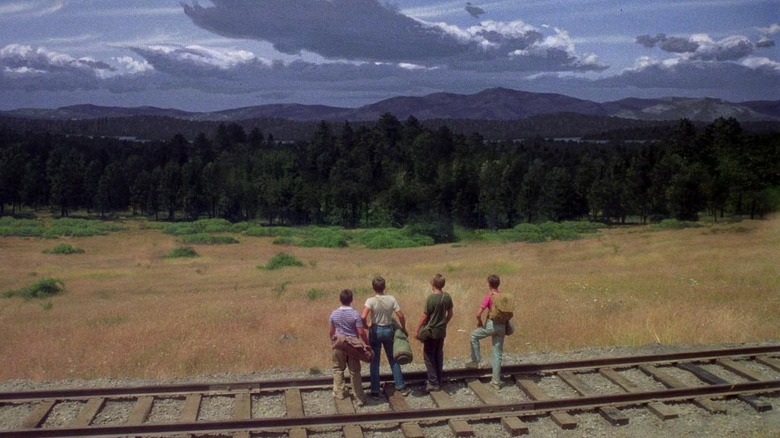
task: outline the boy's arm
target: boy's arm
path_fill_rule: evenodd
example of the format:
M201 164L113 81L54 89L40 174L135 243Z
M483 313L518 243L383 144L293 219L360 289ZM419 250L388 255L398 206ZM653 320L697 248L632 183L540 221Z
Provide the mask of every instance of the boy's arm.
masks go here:
M452 318L454 313L452 308L451 308L447 310L445 324L448 324L449 322Z
M429 317L427 313L423 313L423 314L415 331L415 336L417 339L417 335L425 323L427 323Z
M367 318L370 311L369 306L368 308L367 306L363 308L361 316L361 319L363 323L364 328L367 327L368 327Z
M334 325L332 324L330 325L329 334L329 338L333 338L335 335L336 330Z
M395 312L396 316L397 316L403 332L408 336L408 333L406 329L406 325L405 316L402 311L398 310L400 311Z
M357 331L360 338L366 345L369 345L369 341L367 336L366 331L363 327L357 327Z
M487 309L485 308L480 307L480 308L476 315L477 321L477 327L483 327L482 316L483 312Z

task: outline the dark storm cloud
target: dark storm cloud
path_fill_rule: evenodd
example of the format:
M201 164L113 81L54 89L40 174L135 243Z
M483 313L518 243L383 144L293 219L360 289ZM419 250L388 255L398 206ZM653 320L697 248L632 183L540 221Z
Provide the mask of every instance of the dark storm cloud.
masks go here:
M469 2L467 2L465 8L465 9L472 17L477 18L478 18L485 13L484 9L474 6Z
M758 42L756 43L756 47L759 48L763 49L767 48L771 48L775 46L775 41L772 39L766 36L762 36Z
M666 52L671 53L685 55L695 59L714 61L732 61L741 59L752 54L755 47L759 47L760 41L755 45L747 38L743 36L730 36L719 41L715 41L705 34L698 34L687 37L669 37L661 32L655 36L643 35L636 37L636 43L648 48L657 47Z
M731 91L743 92L747 95L754 94L758 91L765 90L776 90L777 85L780 81L780 64L764 59L760 59L753 63L742 64L730 62L711 62L699 60L674 60L658 61L647 59L642 59L636 68L627 70L618 75L594 81L594 85L614 87L629 87L653 89L710 90L727 89Z
M198 26L222 36L269 41L278 51L294 54L305 50L331 59L391 63L413 63L429 66L449 66L455 68L474 68L473 63L480 62L479 68L525 71L579 71L602 70L608 68L591 57L582 57L575 52L573 45L563 31L556 30L556 35L545 36L536 29L520 21L507 23L497 22L486 22L464 29L444 24L430 24L413 19L374 0L290 0L286 1L264 0L212 0L213 7L204 7L197 4L183 4L185 13Z
M648 48L652 48L656 46L660 42L666 40L666 34L660 33L655 36L645 35L641 35L636 37L636 42Z
M659 47L663 50L667 52L674 53L693 53L699 48L699 44L686 38L674 37L669 37L659 42Z
M329 58L359 60L411 62L423 59L449 57L465 52L468 47L438 27L422 23L384 6L374 0L212 0L213 7L203 7L196 3L183 5L185 13L197 26L226 37L270 41L279 52L294 54L307 50Z
M104 73L112 71L111 67L104 63L85 58L77 59L68 55L49 51L43 48L14 44L0 49L0 84L5 88L23 89L28 91L41 90L66 90L95 89L100 86L100 78Z

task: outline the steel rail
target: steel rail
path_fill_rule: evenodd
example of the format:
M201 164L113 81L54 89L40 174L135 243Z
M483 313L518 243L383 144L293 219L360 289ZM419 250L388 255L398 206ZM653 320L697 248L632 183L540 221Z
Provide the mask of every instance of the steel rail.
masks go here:
M509 415L518 416L538 416L557 411L585 411L605 406L620 407L641 405L651 402L673 402L705 397L724 397L745 394L770 393L780 391L780 380L772 380L687 388L681 388L635 393L626 393L517 403L447 408L441 408L316 416L265 418L186 423L165 423L134 425L90 426L71 428L42 428L5 431L0 431L0 438L10 437L19 438L33 437L48 438L71 437L94 437L137 436L158 434L204 433L221 433L241 431L278 431L296 428L339 427L346 425L363 425L427 421L447 419L481 419L498 418Z
M332 386L332 376L260 381L250 381L137 386L101 388L85 388L0 392L0 403L32 401L46 399L69 400L96 397L121 397L177 395L189 393L227 393L238 390L261 391L277 391L292 388L320 388ZM727 357L739 357L763 355L780 354L780 343L766 346L744 347L729 349L704 350L652 355L630 356L555 362L539 364L526 364L502 366L502 374L513 375L548 373L559 371L586 370L611 367L627 367L645 364L671 363L687 361L704 361ZM455 379L483 377L490 372L489 368L483 369L446 369L446 377ZM404 372L405 380L412 382L423 381L426 377L425 371ZM390 374L380 376L383 381L393 380ZM369 377L364 376L364 382Z

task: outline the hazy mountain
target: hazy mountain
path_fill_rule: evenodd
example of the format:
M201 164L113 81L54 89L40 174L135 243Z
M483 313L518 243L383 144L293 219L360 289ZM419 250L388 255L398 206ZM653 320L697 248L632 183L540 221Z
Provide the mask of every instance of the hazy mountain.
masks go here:
M734 103L712 98L687 98L673 97L657 99L632 98L602 103L579 99L559 94L528 92L494 87L474 94L435 93L424 96L399 96L356 108L343 108L318 105L284 104L263 105L212 112L197 113L152 107L121 108L90 105L78 105L52 109L23 109L1 112L1 115L37 119L78 120L135 116L161 116L194 121L238 121L254 119L285 119L295 121L366 121L375 120L385 113L391 113L403 121L411 115L420 120L445 119L474 120L522 120L534 116L567 113L641 120L676 120L687 118L695 121L710 122L719 117L733 117L743 122L780 120L780 101L761 101Z

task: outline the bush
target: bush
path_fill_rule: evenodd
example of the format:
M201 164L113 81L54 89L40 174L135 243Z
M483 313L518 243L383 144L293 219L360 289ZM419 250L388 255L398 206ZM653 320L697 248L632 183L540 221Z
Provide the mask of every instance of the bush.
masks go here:
M328 293L324 290L315 288L313 288L306 291L306 296L309 300L313 301L323 297Z
M289 227L266 227L257 225L248 227L244 232L244 234L249 236L256 237L276 237L280 236L289 237L297 234L296 229Z
M35 220L27 219L15 219L9 216L7 217L0 217L0 236L4 236L9 237L13 236L26 237L41 237L46 229L43 223Z
M392 228L383 228L379 229L363 230L355 233L356 240L370 249L381 249L406 248L433 245L434 241L432 237L419 235L411 236L400 229Z
M186 247L179 247L174 249L165 256L167 258L192 258L199 257L199 255L194 248L188 246Z
M61 293L64 289L64 284L62 281L51 278L43 278L32 285L22 289L9 291L6 292L2 295L7 298L16 297L21 297L26 299L37 298L44 298Z
M300 267L304 265L300 260L293 256L283 252L278 253L267 262L265 266L258 266L259 269L271 270L280 269L286 267Z
M457 238L455 232L452 222L448 220L436 219L432 220L414 222L404 226L404 231L410 236L426 236L432 238L435 244L456 242Z
M343 229L338 227L307 227L304 231L304 235L297 246L308 247L339 248L343 248L348 246L348 239Z
M84 237L100 235L105 235L111 232L125 230L127 227L115 223L92 220L68 218L62 218L54 221L51 226L45 229L43 237L48 238L54 238L62 236L77 237Z
M50 254L61 254L65 255L74 254L80 254L85 252L85 250L80 248L74 247L67 243L61 243L50 249L44 250L43 253Z
M651 229L661 230L680 229L701 227L700 223L689 221L682 221L675 219L666 219L656 224L651 225Z
M240 243L235 238L228 236L214 236L209 234L203 233L197 233L199 234L185 235L181 237L181 242L185 244L207 244L211 245L220 244L235 244Z

